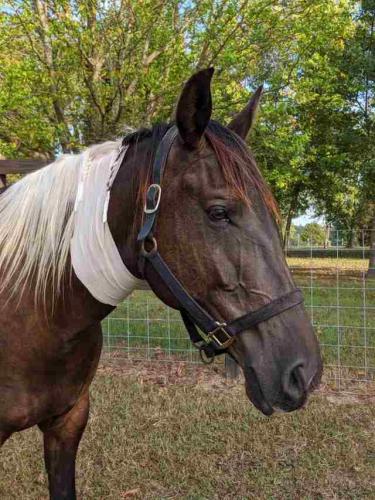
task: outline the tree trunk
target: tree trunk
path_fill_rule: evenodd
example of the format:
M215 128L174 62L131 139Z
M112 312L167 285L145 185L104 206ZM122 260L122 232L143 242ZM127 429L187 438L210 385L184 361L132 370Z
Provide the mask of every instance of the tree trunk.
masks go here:
M286 225L284 233L283 244L283 250L285 251L288 247L292 220L296 213L300 191L301 191L301 184L297 184L294 188L290 205L287 216Z
M47 13L48 7L47 3L43 0L33 0L34 12L39 21L39 25L37 32L43 48L44 58L44 62L48 70L50 81L50 95L57 123L61 126L60 140L60 144L64 153L71 153L70 146L71 139L68 124L67 124L64 112L64 105L60 100L58 87L57 84L59 77L55 70L55 63L51 37L49 33L49 22Z
M330 227L331 226L327 225L325 227L325 234L324 249L328 248L330 245Z
M372 224L370 228L370 250L369 263L369 267L366 276L368 278L375 278L375 215L372 220Z
M347 236L346 244L346 248L352 248L354 245L354 231L351 229L349 229Z

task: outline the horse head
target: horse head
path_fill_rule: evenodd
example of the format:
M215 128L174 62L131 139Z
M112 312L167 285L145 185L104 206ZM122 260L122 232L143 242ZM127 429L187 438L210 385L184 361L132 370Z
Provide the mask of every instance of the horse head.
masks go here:
M173 275L201 308L224 325L252 311L257 311L276 302L296 289L282 250L277 222L278 212L277 205L258 168L245 140L253 124L261 93L259 88L248 104L226 127L211 120L212 104L210 86L213 69L207 69L194 74L184 86L176 109L175 135L166 155L160 192L156 192L158 216L152 235L160 255ZM245 377L247 394L256 407L268 415L277 409L291 411L303 406L309 392L318 384L321 376L322 364L318 342L303 304L299 301L291 307L279 308L277 312L248 327L244 326L227 346L227 351L242 367ZM143 275L157 296L169 306L181 309L181 302L147 259L144 263ZM132 257L127 256L128 264L134 274L140 276L134 260L141 253L140 244L135 244ZM146 154L151 145L145 139L137 145ZM151 181L148 167L142 191L142 197ZM140 160L134 152L132 161ZM164 132L171 129L166 125Z

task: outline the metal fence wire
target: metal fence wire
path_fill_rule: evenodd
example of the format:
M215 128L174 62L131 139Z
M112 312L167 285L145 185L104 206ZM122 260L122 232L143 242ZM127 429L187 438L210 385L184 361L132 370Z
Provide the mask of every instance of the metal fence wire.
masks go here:
M287 261L297 285L304 293L305 303L320 342L325 366L325 381L337 390L355 391L366 390L375 379L375 269L369 271L369 262L370 254L375 251L371 230L365 229L349 234L343 231L327 229L325 241L316 241L312 238L305 241L300 237L292 239L286 251ZM170 361L195 363L200 362L198 354L190 341L177 311L172 310L159 301L153 293L148 291L136 291L103 321L104 343L103 357L113 359L125 359L161 362Z

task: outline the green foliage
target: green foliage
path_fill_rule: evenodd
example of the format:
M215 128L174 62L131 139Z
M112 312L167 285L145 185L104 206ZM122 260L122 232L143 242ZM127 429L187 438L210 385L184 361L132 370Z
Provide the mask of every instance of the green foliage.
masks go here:
M75 151L90 143L98 142L121 135L128 126L135 127L173 118L174 106L182 85L195 69L214 65L217 70L214 83L214 117L225 122L247 102L250 93L261 83L265 84L263 104L258 123L250 141L260 167L274 191L283 214L290 219L302 212L311 204L331 222L344 226L367 223L370 217L369 200L373 188L374 154L374 47L373 36L374 0L366 0L360 6L353 0L291 0L287 2L263 0L162 0L156 4L152 1L40 0L20 2L11 0L0 6L0 154L10 157L43 155L52 156L58 151Z
M352 36L344 40L342 56L331 63L337 67L339 77L335 85L339 106L333 115L325 117L322 131L325 135L325 139L318 135L316 139L317 149L320 153L320 163L325 167L319 180L316 184L317 194L314 201L319 212L326 215L327 221L334 224L337 229L345 229L348 236L346 244L350 245L355 228L370 226L375 214L375 207L373 195L375 191L375 66L375 0L367 0L358 4L355 12ZM324 117L324 109L319 112Z
M320 246L325 243L326 233L324 228L316 222L313 222L306 225L303 229L301 233L301 239L303 242L313 246Z

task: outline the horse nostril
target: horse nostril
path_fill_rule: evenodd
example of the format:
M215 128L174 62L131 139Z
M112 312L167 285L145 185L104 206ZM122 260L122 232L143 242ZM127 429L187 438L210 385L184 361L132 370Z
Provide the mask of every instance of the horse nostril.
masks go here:
M299 363L290 369L286 370L286 372L283 378L283 382L282 387L285 395L290 401L297 402L306 396L306 383L303 370L303 364Z

